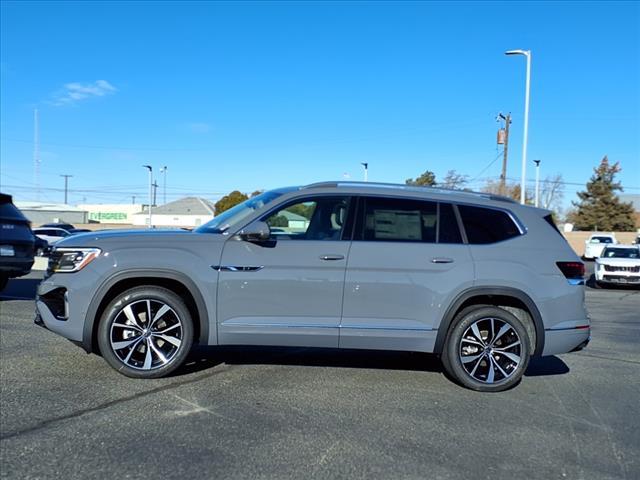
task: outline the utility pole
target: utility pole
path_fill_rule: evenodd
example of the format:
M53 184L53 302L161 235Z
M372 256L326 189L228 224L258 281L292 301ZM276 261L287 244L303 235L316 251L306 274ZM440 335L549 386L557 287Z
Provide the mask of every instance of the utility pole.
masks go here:
M499 191L501 195L506 195L506 181L507 165L508 153L509 133L509 129L511 122L511 115L510 113L505 116L501 113L498 116L498 121L502 120L505 122L504 131L504 138L501 140L499 131L498 138L498 144L503 143L504 146L503 151L503 161L501 174L500 179Z
M64 174L59 176L64 177L65 181L64 200L64 204L67 205L68 203L68 179L74 176L72 175Z
M152 166L148 165L143 165L143 167L148 169L149 175L149 197L148 202L149 200L148 211L148 218L149 224L148 228L152 228L152 195L153 173Z
M539 207L539 191L540 175L539 177L540 164L541 160L533 160L536 165L536 173L535 194L535 207Z
M132 197L132 204L135 205L135 201L136 197L134 194Z
M368 182L368 163L366 162L362 162L361 164L364 168L364 181L367 182Z
M157 200L156 202L157 193L157 189L158 185L156 180L153 184L153 205L156 206L157 206Z

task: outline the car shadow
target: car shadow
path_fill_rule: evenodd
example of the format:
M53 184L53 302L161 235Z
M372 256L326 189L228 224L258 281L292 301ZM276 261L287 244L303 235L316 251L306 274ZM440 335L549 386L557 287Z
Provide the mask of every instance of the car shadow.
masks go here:
M224 347L197 347L189 356L184 365L175 372L174 376L186 375L215 367L222 364L233 365L267 365L372 369L443 373L443 367L437 355L417 352L383 351L295 347L280 347L226 346ZM555 356L532 358L524 376L549 376L566 374L571 370L561 359Z
M304 347L265 347L243 346L225 346L223 347L196 347L181 368L176 371L175 375L184 375L214 367L223 363L230 365L272 365L295 366L349 368L442 372L442 367L438 358L434 355L416 352L378 351Z
M17 300L34 300L36 297L37 288L42 279L38 278L14 278L9 280L8 284L2 292L0 292L0 301Z
M529 365L524 375L530 377L543 376L547 376L562 375L570 372L570 369L563 360L556 356L547 356L543 357L535 357L531 358Z

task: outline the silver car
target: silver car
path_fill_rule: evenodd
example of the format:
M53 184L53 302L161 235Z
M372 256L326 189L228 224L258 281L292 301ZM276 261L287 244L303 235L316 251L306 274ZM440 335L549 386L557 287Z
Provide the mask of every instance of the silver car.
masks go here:
M551 221L550 212L516 203L494 195L387 184L330 182L267 191L225 212L194 231L109 231L73 236L58 243L51 254L48 272L38 291L36 323L81 345L88 352L99 352L112 367L132 378L164 377L182 364L193 345L266 345L431 352L439 355L448 374L463 386L480 391L501 391L519 383L531 356L561 354L585 347L590 338L590 324L584 304L584 266Z

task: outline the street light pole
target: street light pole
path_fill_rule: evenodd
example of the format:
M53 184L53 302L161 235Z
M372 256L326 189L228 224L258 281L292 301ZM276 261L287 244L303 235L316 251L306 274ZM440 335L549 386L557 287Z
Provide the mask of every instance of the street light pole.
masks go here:
M522 167L521 188L520 203L525 205L526 179L526 159L527 153L528 131L529 104L530 92L531 53L530 50L511 50L504 53L507 55L524 55L526 58L526 74L525 97L524 124L523 144L522 153Z
M148 169L149 175L149 198L148 213L149 227L147 228L152 228L152 193L153 185L152 170L152 166L148 165L143 165L143 167Z
M536 165L536 173L535 194L535 206L538 207L539 205L539 183L540 179L539 175L540 165L541 160L533 160Z
M367 182L368 182L368 163L364 162L361 163L361 164L364 168L364 181Z
M166 180L167 170L167 166L163 166L165 167L162 167L161 171L163 174L163 204L165 204L167 203L166 194Z

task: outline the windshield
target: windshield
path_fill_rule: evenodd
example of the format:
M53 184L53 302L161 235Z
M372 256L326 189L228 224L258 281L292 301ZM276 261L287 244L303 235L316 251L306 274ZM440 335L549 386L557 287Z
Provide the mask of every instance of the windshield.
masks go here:
M592 237L590 241L592 243L607 243L605 244L613 243L613 239L610 237L604 237L601 236L597 237Z
M607 247L601 256L603 258L628 258L635 259L640 258L640 249L630 248L615 248Z
M231 226L239 222L254 212L260 209L277 198L284 194L298 189L298 187L289 187L265 192L249 199L225 211L213 219L194 230L196 233L223 233Z

